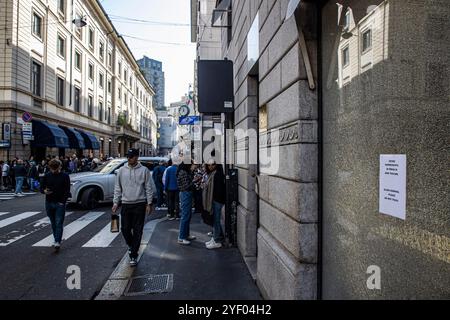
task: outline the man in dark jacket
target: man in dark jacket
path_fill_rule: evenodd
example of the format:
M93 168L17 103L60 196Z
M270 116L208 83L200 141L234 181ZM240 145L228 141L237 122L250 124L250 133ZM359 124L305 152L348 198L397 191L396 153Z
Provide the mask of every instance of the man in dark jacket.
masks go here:
M30 165L28 169L28 174L27 174L29 189L30 187L30 191L35 191L35 186L34 188L35 181L39 179L39 176L37 167L36 163L32 160L31 162L30 160Z
M153 170L153 180L154 180L157 191L157 203L156 210L160 210L162 207L164 203L164 187L162 179L166 168L163 161L161 161L157 167Z
M22 190L23 184L25 179L27 175L27 171L23 163L23 160L19 159L17 162L17 164L13 167L13 171L16 183L15 196L19 196L20 197L24 196Z
M68 175L62 172L62 165L61 161L57 159L52 159L48 165L50 170L50 172L43 177L41 185L41 192L46 195L46 210L52 226L53 234L55 241L53 246L56 251L59 251L61 244L63 233L63 228L66 211L66 205L70 192L70 179Z

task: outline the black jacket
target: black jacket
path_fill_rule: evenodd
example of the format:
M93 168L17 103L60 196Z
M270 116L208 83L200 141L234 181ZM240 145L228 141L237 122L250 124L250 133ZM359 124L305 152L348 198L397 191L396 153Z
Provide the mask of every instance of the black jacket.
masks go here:
M15 177L27 177L27 171L25 167L26 166L21 165L17 165L13 168L12 172L13 171Z
M66 203L70 195L70 178L67 174L62 172L58 174L54 174L50 172L43 177L41 183L41 193L44 193L44 189L48 189L54 193L46 195L46 201L54 203Z
M213 197L213 201L214 201L221 204L225 204L226 200L226 191L225 180L225 176L221 167L218 167L214 176L214 184Z

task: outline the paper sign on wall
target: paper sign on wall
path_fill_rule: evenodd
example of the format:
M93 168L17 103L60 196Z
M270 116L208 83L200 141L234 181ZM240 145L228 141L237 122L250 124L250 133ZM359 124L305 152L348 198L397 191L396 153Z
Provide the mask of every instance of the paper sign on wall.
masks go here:
M380 155L380 179L379 202L379 209L380 213L406 220L406 180L407 160L406 155Z

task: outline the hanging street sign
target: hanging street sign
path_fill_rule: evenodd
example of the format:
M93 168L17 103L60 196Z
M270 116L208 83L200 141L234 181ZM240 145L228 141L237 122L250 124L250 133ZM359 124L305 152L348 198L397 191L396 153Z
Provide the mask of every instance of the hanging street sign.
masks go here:
M182 125L188 125L186 126L198 124L201 120L200 121L200 116L187 116L189 117L184 117L179 119L179 124Z

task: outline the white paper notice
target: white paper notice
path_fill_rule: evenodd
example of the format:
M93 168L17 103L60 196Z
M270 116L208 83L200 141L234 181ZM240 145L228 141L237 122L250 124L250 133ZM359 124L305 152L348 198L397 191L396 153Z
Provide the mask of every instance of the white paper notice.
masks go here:
M379 209L380 213L406 220L406 189L407 165L406 167L407 160L406 155L380 155L380 179L379 202Z

